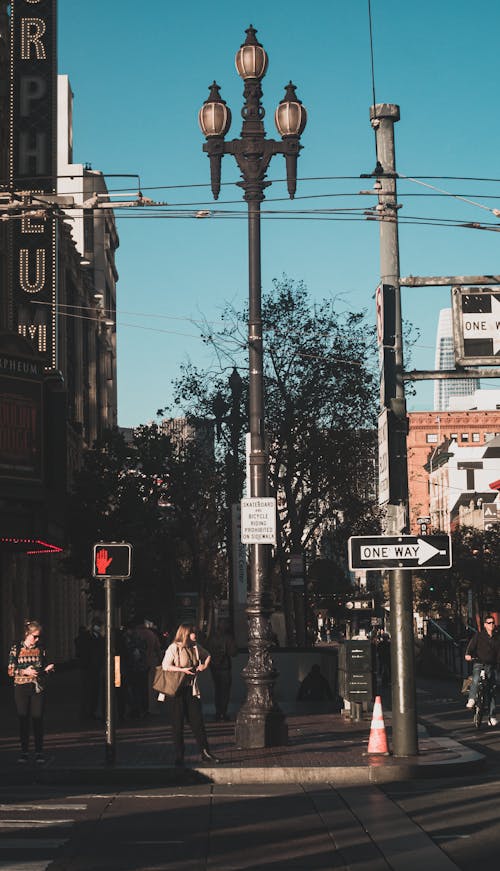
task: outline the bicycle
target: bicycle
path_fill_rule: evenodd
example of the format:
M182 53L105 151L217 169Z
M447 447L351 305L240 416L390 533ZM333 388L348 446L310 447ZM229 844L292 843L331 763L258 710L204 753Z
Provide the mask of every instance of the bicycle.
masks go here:
M495 671L494 666L482 665L480 672L474 708L473 719L474 727L479 730L481 726L484 714L487 713L488 720L490 717L490 707L491 699L495 692Z

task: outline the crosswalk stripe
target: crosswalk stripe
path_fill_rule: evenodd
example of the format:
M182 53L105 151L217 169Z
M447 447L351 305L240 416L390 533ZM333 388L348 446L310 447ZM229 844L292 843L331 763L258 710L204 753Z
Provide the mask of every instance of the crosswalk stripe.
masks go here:
M73 820L57 820L50 819L44 820L22 819L12 819L14 820L5 819L0 821L0 829L17 828L31 829L32 828L42 828L57 827L66 828L74 824Z
M13 812L17 812L24 811L28 812L41 811L83 811L87 809L88 805L86 804L63 804L59 805L49 804L0 804L0 811Z
M25 857L36 852L43 857L53 853L68 842L69 838L49 837L43 836L43 830L68 829L75 825L75 818L50 817L50 813L85 811L89 805L80 803L68 804L54 804L46 803L42 804L34 803L0 804L0 811L2 815L0 822L1 837L0 842L0 871L47 871L54 859L40 858L30 860ZM9 834L31 832L38 829L42 837L9 837ZM6 852L17 853L19 858L2 858ZM44 812L48 816L44 818L37 817L33 818L31 813ZM17 816L9 819L9 815L24 813L28 815L24 819Z
M52 863L52 860L45 860L33 862L19 862L11 860L4 861L0 860L0 868L4 871L46 871Z
M22 838L9 838L0 840L0 851L21 849L26 850L55 850L67 843L68 839L46 838L20 839Z

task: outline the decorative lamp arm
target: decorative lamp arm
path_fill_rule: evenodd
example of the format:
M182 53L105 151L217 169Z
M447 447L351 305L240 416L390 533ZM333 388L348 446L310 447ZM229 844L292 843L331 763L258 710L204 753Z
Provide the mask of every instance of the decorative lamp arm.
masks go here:
M224 152L224 142L223 137L212 137L203 145L203 149L207 154L210 160L210 168L211 188L215 201L219 196L221 184L221 163Z

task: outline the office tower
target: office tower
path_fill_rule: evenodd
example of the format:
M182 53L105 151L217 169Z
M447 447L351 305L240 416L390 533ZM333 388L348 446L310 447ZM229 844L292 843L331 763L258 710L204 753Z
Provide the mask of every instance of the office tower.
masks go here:
M452 313L450 308L440 310L436 341L435 370L451 370L455 368L454 346L452 320ZM439 380L434 381L434 411L445 411L449 409L450 396L472 396L480 386L480 381L476 378L469 379Z

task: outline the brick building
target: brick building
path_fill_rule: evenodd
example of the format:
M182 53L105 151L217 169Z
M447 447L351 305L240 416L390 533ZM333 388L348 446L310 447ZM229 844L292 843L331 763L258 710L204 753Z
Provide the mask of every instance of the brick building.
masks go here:
M459 447L472 446L482 447L500 434L500 410L471 410L469 411L436 411L413 412L409 414L409 432L407 441L408 459L408 472L410 511L410 531L414 534L419 532L418 517L430 516L429 475L432 471L432 455L447 440L454 440Z

